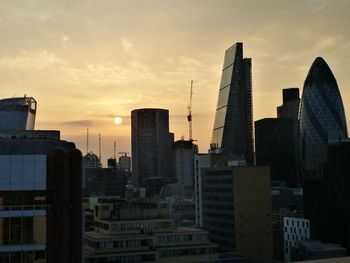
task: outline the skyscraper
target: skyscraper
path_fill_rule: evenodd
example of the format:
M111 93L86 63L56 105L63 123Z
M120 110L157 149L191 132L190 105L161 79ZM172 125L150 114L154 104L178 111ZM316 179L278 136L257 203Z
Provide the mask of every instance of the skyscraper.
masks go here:
M238 42L226 50L224 59L222 76L219 89L219 93L212 137L211 149L217 152L227 154L233 159L245 159L249 165L254 163L253 148L253 132L252 109L252 93L251 70L251 58L243 58L243 43Z
M323 164L326 160L327 154L327 146L329 142L339 141L347 137L347 127L343 104L336 80L329 67L325 61L320 57L316 58L311 67L304 83L303 93L300 107L299 118L300 133L299 134L299 152L304 170L312 171L313 176L322 176L322 168Z
M33 130L34 128L37 104L34 98L23 96L25 97L20 97L1 99L0 102L0 129L4 129L8 130L12 129L17 130Z
M132 173L135 185L144 187L151 180L159 181L160 180L168 180L171 174L170 167L170 157L171 153L170 149L171 145L171 137L169 131L169 111L164 109L136 109L131 112L132 130ZM146 189L146 193L151 191L151 189Z

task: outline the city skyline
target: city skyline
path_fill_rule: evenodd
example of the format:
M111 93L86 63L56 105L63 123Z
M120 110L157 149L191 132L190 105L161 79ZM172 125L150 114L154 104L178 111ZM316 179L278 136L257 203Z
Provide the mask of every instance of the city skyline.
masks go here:
M15 2L7 1L1 4L3 43L0 52L0 98L29 95L38 101L38 109L36 129L61 129L63 139L76 142L77 146L84 154L86 150L86 127L90 132L90 149L98 153L98 133L102 134L102 152L103 160L113 155L113 141L117 141L117 150L130 152L131 146L130 112L138 108L160 108L169 109L170 131L175 133L175 139L188 138L187 107L189 102L190 80L194 79L193 112L193 136L199 145L200 152L206 152L209 147L214 119L217 94L222 68L223 52L233 44L242 41L247 55L252 58L253 120L269 117L276 117L275 108L281 104L281 89L289 87L299 87L301 91L309 68L315 58L321 56L327 61L337 80L344 104L346 117L350 115L350 78L348 74L350 58L350 34L347 28L350 3L345 1L320 1L313 0L294 3L290 1L267 1L263 6L256 1L191 1L149 1L94 1L54 1L43 3L28 1ZM123 118L123 123L115 126L114 119L117 115Z

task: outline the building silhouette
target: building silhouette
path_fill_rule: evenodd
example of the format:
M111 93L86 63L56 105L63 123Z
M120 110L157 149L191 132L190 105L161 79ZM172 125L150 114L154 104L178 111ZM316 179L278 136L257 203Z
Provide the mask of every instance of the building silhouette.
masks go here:
M265 118L255 122L255 136L256 158L256 164L259 166L270 166L271 170L271 180L276 181L285 181L289 187L294 187L298 185L296 169L296 143L294 139L294 123L293 119Z
M136 109L131 112L132 136L131 140L132 146L132 174L135 186L142 187L146 187L146 195L153 195L159 193L160 188L163 183L171 179L170 159L171 155L171 136L169 132L169 111L164 109ZM151 186L153 186L158 189L151 189Z
M304 83L303 93L301 101L299 116L299 152L301 164L304 172L304 176L318 177L322 176L322 168L323 164L326 160L328 143L341 140L348 137L347 127L343 104L337 83L335 78L326 62L320 57L316 58L311 67Z
M298 88L290 88L286 89L283 89L283 104L277 108L277 118L265 118L254 122L255 128L255 143L256 165L263 166L271 166L271 180L276 181L282 181L286 182L288 187L293 187L300 186L301 184L297 167L297 157L298 113L300 100Z
M222 75L220 84L213 131L211 145L211 151L222 153L229 155L233 159L246 160L248 164L254 164L253 143L253 129L252 106L252 91L251 68L251 58L243 58L243 43L238 42L226 50L224 59Z

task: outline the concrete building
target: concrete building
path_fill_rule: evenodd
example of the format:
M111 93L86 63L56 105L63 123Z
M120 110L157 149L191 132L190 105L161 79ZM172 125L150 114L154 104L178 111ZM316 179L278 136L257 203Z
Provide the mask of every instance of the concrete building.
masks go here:
M170 164L172 137L169 132L169 111L164 109L136 109L131 112L131 124L132 134L131 138L132 148L132 173L134 182L134 186L141 187L146 187L146 196L158 195L162 185L171 180L171 169Z
M195 190L195 218L196 226L198 227L202 227L203 225L202 198L202 168L207 168L211 166L211 159L209 154L195 154L194 157L194 168Z
M294 261L295 257L296 249L302 241L310 239L310 221L307 219L301 218L283 217L283 224L284 238L283 242L284 246L284 261L287 262Z
M232 159L244 159L250 165L254 165L253 140L252 93L251 62L251 58L243 58L243 43L238 42L225 51L225 55L224 60L217 104L211 143L211 150L216 153L224 153Z
M131 171L131 160L130 156L127 156L127 153L125 153L119 157L119 169L123 171Z
M163 203L145 200L128 202L120 199L100 199L98 203L95 207L95 231L86 233L85 242L86 263L114 262L194 262L213 261L217 258L216 249L216 245L209 241L207 231L195 228L183 227L174 228L173 220L169 218L169 208L167 203Z
M237 251L244 255L252 255L272 258L273 254L271 205L270 184L270 173L268 167L258 167L235 166L231 167L215 167L202 169L202 198L203 228L209 230L209 237L211 241L217 243L221 251Z
M6 130L0 130L0 262L33 262L37 263L50 262L57 262L78 263L82 261L81 246L82 229L81 224L81 176L82 172L81 153L73 143L60 140L60 131Z
M183 184L185 189L185 194L191 199L194 195L194 156L198 151L198 147L191 140L187 141L183 140L180 140L173 143L173 148L172 146L173 154L173 166L175 174L175 179L176 177L178 183Z

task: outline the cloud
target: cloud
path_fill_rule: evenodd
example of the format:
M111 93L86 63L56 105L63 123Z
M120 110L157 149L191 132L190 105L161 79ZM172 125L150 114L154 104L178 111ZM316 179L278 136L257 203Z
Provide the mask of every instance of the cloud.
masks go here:
M343 36L342 35L338 35L338 36L327 37L322 39L318 41L314 47L314 50L317 52L319 52L325 49L327 49L331 47L339 44L343 40Z
M0 58L0 67L7 67L12 69L15 68L23 68L21 69L33 68L39 70L52 66L57 66L66 64L65 62L55 54L46 50L42 50L38 51L34 51L30 52L24 51L20 55L13 57L6 57Z
M71 126L76 126L80 127L82 126L86 127L95 126L97 125L97 122L96 121L88 120L76 120L72 121L68 121L59 123L62 125Z
M121 38L120 44L123 49L124 53L128 55L133 55L136 54L132 51L134 51L133 44L126 38Z

